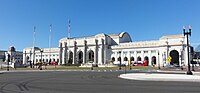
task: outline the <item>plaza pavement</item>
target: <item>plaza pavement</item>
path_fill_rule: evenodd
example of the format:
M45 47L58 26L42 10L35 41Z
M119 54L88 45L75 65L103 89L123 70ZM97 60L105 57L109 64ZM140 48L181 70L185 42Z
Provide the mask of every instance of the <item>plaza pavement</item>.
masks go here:
M146 73L132 73L122 74L118 76L120 78L132 80L136 80L151 81L174 81L189 82L200 82L200 72L193 72L193 75L188 75L187 76L186 71L174 71L160 70L155 71L158 73L150 73L152 72Z
M166 70L167 69L162 70L164 69L158 70L151 70L140 73L139 71L139 73L131 72L124 74L119 75L118 77L120 78L132 80L136 80L151 81L176 81L193 82L200 82L200 68L197 68L194 73L194 71L193 70L193 75L186 75L186 69L184 70L177 69L179 70L174 69ZM83 71L81 70L13 70L9 71L0 71L0 74L7 72L35 72L42 71L40 72L47 71ZM108 70L110 71L104 70L82 70L85 71L104 72L108 72L119 71L123 71L121 70ZM136 68L135 70L137 70Z

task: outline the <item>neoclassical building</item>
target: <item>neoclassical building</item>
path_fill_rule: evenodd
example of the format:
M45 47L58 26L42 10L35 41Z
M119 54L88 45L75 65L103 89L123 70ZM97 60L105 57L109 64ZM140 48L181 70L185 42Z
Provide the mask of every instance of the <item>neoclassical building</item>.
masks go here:
M98 34L94 36L83 37L71 38L63 38L59 40L59 47L57 48L44 48L42 49L42 53L40 48L25 48L23 51L23 56L24 60L23 61L24 63L31 62L36 62L41 60L45 62L48 62L53 60L58 62L60 64L82 64L91 63L101 65L106 64L112 62L115 64L124 64L128 65L131 61L132 63L136 62L140 62L142 63L145 59L148 63L148 65L164 66L170 63L171 64L175 64L180 66L183 65L187 65L187 57L186 55L188 51L186 51L186 39L182 34L178 35L176 35L164 36L157 40L143 41L137 42L133 42L130 36L127 32L122 32L118 34ZM167 59L171 58L171 60Z
M19 67L20 66L23 64L23 52L19 51L16 51L15 47L14 46L10 46L7 51L0 51L0 60L1 64L7 64L8 61L10 64L10 65L14 65L15 63L15 66Z

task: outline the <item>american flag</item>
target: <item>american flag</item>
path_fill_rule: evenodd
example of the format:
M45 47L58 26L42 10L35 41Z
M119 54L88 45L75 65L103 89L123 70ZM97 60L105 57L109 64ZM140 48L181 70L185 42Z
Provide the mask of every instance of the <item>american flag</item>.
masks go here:
M36 31L36 26L34 26L34 30L33 35L34 33L34 39L36 35L35 29Z
M52 32L52 24L50 24L50 32Z
M68 33L70 33L70 19L68 19Z

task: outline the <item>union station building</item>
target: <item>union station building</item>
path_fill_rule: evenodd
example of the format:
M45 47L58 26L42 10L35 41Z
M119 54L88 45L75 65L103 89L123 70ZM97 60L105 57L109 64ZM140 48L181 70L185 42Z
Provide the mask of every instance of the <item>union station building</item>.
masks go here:
M58 48L41 48L35 47L25 48L23 51L23 64L28 64L32 63L33 64L40 61L46 62L50 62L54 61L58 63L59 65L64 64L82 64L82 65L90 63L99 65L112 64L122 64L127 65L131 63L141 63L145 61L148 62L147 65L152 66L152 65L159 66L165 66L169 64L177 65L180 66L184 65L183 66L187 65L187 48L186 46L187 42L187 38L182 35L183 34L175 35L163 36L161 37L157 40L153 40L136 42L132 41L131 37L130 36L127 32L120 32L122 33L112 34L98 34L94 36L90 36L73 38L63 38L59 40L59 44Z

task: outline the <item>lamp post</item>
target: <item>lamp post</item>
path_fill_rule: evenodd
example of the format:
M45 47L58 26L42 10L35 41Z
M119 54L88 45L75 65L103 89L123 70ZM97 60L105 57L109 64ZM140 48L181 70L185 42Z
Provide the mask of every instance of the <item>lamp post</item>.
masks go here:
M189 31L186 32L186 30L185 32L186 28L187 27L183 26L183 31L184 37L186 34L187 40L187 51L188 55L187 53L188 61L188 66L187 75L192 75L193 74L190 69L190 65L189 52L189 41L188 38L189 40L188 35L192 36L191 35L191 32L192 28L193 27L189 26Z

